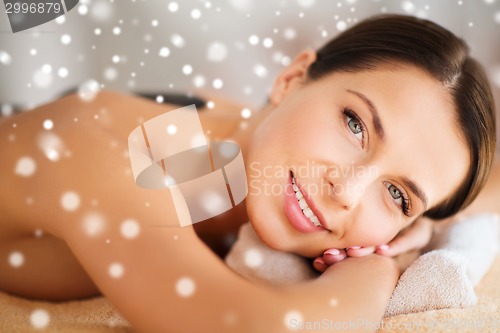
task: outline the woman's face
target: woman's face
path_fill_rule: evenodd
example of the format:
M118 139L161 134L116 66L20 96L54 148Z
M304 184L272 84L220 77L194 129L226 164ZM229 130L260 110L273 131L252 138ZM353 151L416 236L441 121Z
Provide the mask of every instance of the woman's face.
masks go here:
M305 83L305 71L314 58L313 53L304 52L278 77L271 92L272 110L256 129L249 145L246 158L249 192L247 199L247 210L254 228L265 243L275 249L312 257L321 254L325 249L385 244L420 215L446 198L459 186L466 174L469 162L468 150L456 124L454 107L449 94L441 84L424 72L411 66L379 67L374 70L352 73L341 72L331 74L319 80ZM297 199L303 196L302 203Z

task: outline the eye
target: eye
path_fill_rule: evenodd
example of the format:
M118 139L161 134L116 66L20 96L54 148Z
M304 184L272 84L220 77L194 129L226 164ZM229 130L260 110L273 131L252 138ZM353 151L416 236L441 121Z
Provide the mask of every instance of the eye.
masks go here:
M365 135L365 127L363 123L357 115L351 110L347 108L345 108L343 112L346 118L346 122L349 129L358 139L361 143L363 148L364 147Z
M407 216L409 216L409 211L410 203L408 198L405 192L401 190L396 186L395 185L388 182L385 183L385 184L392 198L397 202L399 207L401 207L402 212Z

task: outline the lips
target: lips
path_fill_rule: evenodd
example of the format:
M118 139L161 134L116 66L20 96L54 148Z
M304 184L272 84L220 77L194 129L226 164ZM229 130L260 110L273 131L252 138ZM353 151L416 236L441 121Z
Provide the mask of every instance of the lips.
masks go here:
M323 216L314 205L314 203L311 198L305 190L303 186L300 185L294 177L291 171L285 189L285 195L284 212L293 228L301 232L308 233L319 232L329 230L325 228ZM294 179L295 184L298 188L303 196L304 201L300 204L293 189L292 179ZM310 211L308 212L305 210L310 209L315 216L311 218L317 223L322 225L315 225L311 219L305 215L302 209L306 203L308 207L303 210L310 216L312 216ZM317 218L317 222L316 222L315 218Z

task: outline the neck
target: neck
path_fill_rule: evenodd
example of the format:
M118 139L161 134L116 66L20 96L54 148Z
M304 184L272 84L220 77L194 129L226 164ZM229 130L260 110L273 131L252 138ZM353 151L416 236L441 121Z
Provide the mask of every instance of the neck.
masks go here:
M244 128L237 127L234 132L230 135L230 139L234 140L240 147L242 151L243 157L245 159L247 155L248 148L254 134L254 133L258 127L270 113L273 109L272 104L268 103L252 116L248 122L247 120L247 126Z

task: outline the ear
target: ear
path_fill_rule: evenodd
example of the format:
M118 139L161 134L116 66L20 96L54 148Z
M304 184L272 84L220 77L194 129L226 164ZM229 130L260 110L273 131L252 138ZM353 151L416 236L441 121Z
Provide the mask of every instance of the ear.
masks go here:
M307 77L307 71L310 65L316 61L316 52L311 49L306 49L298 54L290 65L282 71L276 79L271 90L270 99L272 106L278 106L288 93L302 84Z

